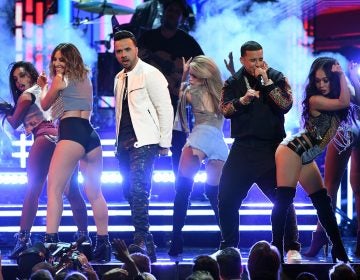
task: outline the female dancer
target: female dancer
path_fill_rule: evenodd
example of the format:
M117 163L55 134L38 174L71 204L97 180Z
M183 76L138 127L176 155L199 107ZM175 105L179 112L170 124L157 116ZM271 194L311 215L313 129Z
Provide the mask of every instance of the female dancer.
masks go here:
M186 113L186 103L191 104L192 110L195 117L195 125L187 140L182 152L177 176L175 186L176 193L174 201L173 228L173 233L171 245L168 255L175 256L183 252L183 241L181 232L184 225L191 191L192 191L193 179L200 168L203 160L206 160L206 165L207 181L205 187L205 192L215 213L216 219L218 223L218 187L221 171L228 154L228 148L224 140L222 130L224 119L219 109L219 105L221 94L221 90L223 85L219 69L211 59L205 56L201 55L187 61L183 57L183 73L181 89L179 94L180 101L178 111L178 120L175 118L175 126L180 123L185 131L190 132L187 126ZM189 85L185 82L189 75Z
M47 78L44 73L38 78L38 84L42 87L41 106L45 111L52 107L53 118L60 118L59 127L59 140L56 146L50 165L48 183L47 224L47 231L44 242L58 242L58 232L63 206L61 198L67 182L76 166L80 160L80 169L84 178L84 189L92 208L97 229L96 245L93 254L94 261L105 262L110 261L111 255L111 247L108 237L108 212L107 205L101 190L102 158L102 150L99 137L91 125L90 120L93 100L92 85L88 76L89 72L85 65L78 49L72 43L61 43L53 50L49 67L52 80L51 85L48 89Z
M23 123L27 135L33 134L34 138L34 142L30 149L27 164L27 173L28 183L23 204L22 212L20 220L20 232L16 234L17 238L15 247L8 258L16 259L21 252L31 245L30 235L30 231L34 221L38 207L38 201L40 196L47 176L51 158L55 148L55 143L57 136L57 130L52 122L48 121L49 115L42 110L40 104L40 88L36 83L38 77L38 73L35 67L29 62L20 61L10 65L9 84L15 106L13 113L8 115L6 119L15 130ZM70 187L67 187L65 193L71 206L73 213L75 222L78 227L78 236L88 236L87 229L87 213L86 206L78 187L76 175L71 181Z
M360 122L359 120L360 116L358 112L357 118L353 123L350 131L339 130L333 140L328 145L325 159L324 178L324 182L332 201L333 206L335 209L338 189L349 159L351 155L350 181L354 195L355 201L355 208L357 213L357 225L358 229L357 236L357 241L355 251L355 256L360 256ZM328 252L329 241L323 228L319 222L318 222L316 230L312 234L312 240L309 250L303 254L308 257L313 257L317 255L321 248L325 247L325 256ZM356 63L351 63L349 69L349 77L355 89L355 96L351 94L351 102L359 106L360 104L360 85L358 73L358 67ZM339 151L335 143L345 142L344 141L350 141L350 145L347 149Z
M313 62L308 77L309 82L306 88L306 94L303 103L303 116L305 130L283 141L275 153L277 176L277 182L276 197L271 217L272 227L272 243L278 248L283 260L283 248L284 226L288 209L294 198L298 181L309 195L316 210L319 220L333 244L331 253L334 262L338 259L342 261L348 261L348 257L344 248L331 202L323 183L319 170L314 160L326 147L329 142L335 135L339 125L347 120L350 101L350 95L345 76L338 62L332 58L320 57Z

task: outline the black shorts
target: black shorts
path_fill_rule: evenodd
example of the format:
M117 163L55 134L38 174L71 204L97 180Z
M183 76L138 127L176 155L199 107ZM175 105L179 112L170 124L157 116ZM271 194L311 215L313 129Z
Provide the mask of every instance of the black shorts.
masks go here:
M81 118L75 117L69 117L61 120L59 127L59 141L64 140L70 140L76 142L80 144L84 147L86 154L101 145L99 136L90 124L89 120Z

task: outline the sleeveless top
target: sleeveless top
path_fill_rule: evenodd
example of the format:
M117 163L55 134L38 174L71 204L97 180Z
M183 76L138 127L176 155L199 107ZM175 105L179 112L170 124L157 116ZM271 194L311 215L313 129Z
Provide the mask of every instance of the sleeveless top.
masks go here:
M210 94L206 91L200 86L196 87L188 85L186 88L186 84L183 84L181 88L183 90L183 94L182 94L178 104L178 118L175 119L176 122L180 122L182 127L184 131L189 132L187 116L186 111L186 96L189 92L191 96L191 108L195 118L195 126L200 124L204 124L209 125L215 127L220 130L222 129L224 118L221 113L217 113L213 112L214 106ZM174 126L177 127L179 125L175 122Z
M35 99L33 103L30 107L27 113L24 118L23 122L25 130L25 134L27 135L31 134L34 129L41 123L44 121L46 121L50 120L50 117L49 112L42 110L40 103L40 99L41 89L38 85L35 85L25 91L33 95Z
M301 159L303 164L307 164L316 158L320 154L324 151L326 147L336 134L338 128L340 124L339 118L334 114L323 112L317 117L310 116L309 121L304 130L283 140L280 144L289 146L293 142L292 146L297 145L302 141L304 141L304 135L309 139L311 143L311 147L307 147L303 153L298 155L302 158ZM295 141L295 139L302 139L299 141Z
M56 119L60 118L65 111L77 110L92 111L93 95L92 84L90 78L86 77L83 81L69 81L68 86L62 90L60 92L58 97L55 101L52 107L52 118Z

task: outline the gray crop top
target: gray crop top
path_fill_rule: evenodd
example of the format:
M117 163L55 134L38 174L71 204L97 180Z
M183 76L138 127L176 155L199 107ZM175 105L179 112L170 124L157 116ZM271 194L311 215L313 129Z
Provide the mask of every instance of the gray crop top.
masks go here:
M67 87L63 89L61 93L63 104L64 111L77 110L91 111L93 103L93 93L92 84L89 77L87 77L82 81L70 81Z
M182 87L181 90L184 94L181 94L181 99L179 100L178 107L179 118L181 123L181 127L187 132L189 132L187 116L186 111L186 105L187 103L186 98L186 94L189 92L191 96L191 106L195 119L195 126L200 124L204 124L212 126L222 130L224 118L221 114L217 114L214 112L214 106L209 93L207 91L203 90L202 86L195 86L189 87L186 83L182 83ZM178 126L176 117L174 127Z

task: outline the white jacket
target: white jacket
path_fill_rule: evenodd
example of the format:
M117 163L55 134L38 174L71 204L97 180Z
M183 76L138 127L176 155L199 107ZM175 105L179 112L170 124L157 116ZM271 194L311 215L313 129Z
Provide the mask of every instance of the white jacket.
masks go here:
M171 146L172 131L173 125L173 108L171 103L167 80L161 72L156 68L138 58L137 63L133 70L127 73L128 77L128 103L131 120L138 141L134 143L134 147L139 147L152 144L159 144L160 147L167 148ZM122 104L125 81L125 76L124 69L116 75L114 85L116 120L116 139L118 139L120 121L122 113Z

